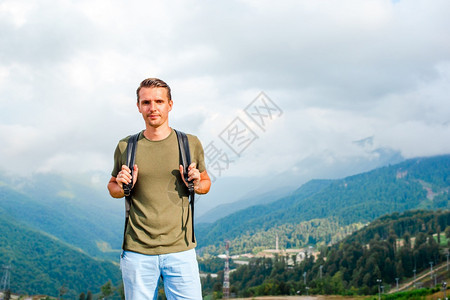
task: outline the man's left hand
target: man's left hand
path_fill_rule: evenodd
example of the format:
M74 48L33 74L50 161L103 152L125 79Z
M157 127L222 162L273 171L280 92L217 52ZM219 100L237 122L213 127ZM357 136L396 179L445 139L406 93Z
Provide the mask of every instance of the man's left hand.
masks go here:
M194 191L199 186L201 178L200 172L196 167L196 163L194 162L190 164L188 168L188 181L193 181L194 187ZM180 172L182 175L183 182L188 186L188 184L185 180L184 176L183 175L184 170L182 165L180 165Z

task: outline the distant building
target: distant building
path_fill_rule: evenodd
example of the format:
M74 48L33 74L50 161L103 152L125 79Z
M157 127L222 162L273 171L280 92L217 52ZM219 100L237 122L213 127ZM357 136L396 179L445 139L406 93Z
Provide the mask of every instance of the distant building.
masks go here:
M310 256L314 256L314 260L315 260L319 257L320 252L311 247L306 247L308 248L292 249L279 250L275 249L267 249L262 251L257 254L256 253L256 257L275 258L275 255L282 256L288 258L288 264L293 266L294 262L295 261L291 258L294 254L296 263L302 262L305 259L306 255Z

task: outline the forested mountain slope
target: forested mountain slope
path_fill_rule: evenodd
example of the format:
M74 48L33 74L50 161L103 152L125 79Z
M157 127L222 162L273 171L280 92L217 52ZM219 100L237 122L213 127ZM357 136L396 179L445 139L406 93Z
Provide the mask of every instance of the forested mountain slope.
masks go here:
M290 194L291 189L284 188L284 191L274 191L266 192L262 194L258 194L248 195L243 197L238 200L231 203L222 204L217 206L198 217L195 218L196 223L212 223L226 216L238 211L242 210L251 206L268 204L277 200L281 197ZM234 197L234 195L230 195L230 197Z
M119 251L107 251L110 247L120 249L123 231L123 201L110 198L106 189L99 191L94 188L63 177L44 174L17 182L0 182L0 209L13 218L31 227L48 233L63 241L75 246L95 257L117 260Z
M396 281L405 282L411 282L416 275L426 270L430 270L430 261L435 266L445 261L450 233L450 210L415 210L383 216L339 242L329 247L322 247L319 255L307 255L301 262L292 254L280 252L273 258L261 257L253 258L248 264L237 266L235 271L230 273L230 290L239 296L246 297L252 297L268 295L287 295L310 294L329 295L333 294L354 295L368 295L377 293L380 279L386 291L395 289ZM220 288L223 281L223 272L219 272L219 277L203 279L203 288L208 293L212 293ZM417 275L418 285L427 286L433 282L428 275L421 279ZM445 279L442 273L437 275L438 283Z
M254 206L240 211L221 219L214 223L207 226L198 226L199 243L201 247L212 246L217 247L222 244L224 240L231 240L236 243L243 243L240 239L245 236L245 240L257 235L262 235L266 232L279 228L280 245L285 246L285 241L292 238L291 234L296 231L283 232L282 230L287 224L300 226L304 222L315 220L334 220L338 222L338 226L348 226L354 223L367 223L378 217L386 214L420 208L436 209L449 207L450 167L450 155L411 159L398 164L377 169L369 172L348 177L338 180L310 181L290 195L270 204ZM270 246L274 244L273 239L261 239L260 246ZM310 242L301 237L301 241L294 243L297 245L306 244ZM244 251L252 251L253 244Z
M115 285L121 280L119 267L110 262L97 260L47 234L31 228L13 219L4 210L0 210L0 265L5 266L10 266L10 288L13 293L32 294L44 294L57 297L60 288L64 285L67 290L66 297L73 299L77 298L80 293L90 291L96 293L100 291L100 287L110 279Z

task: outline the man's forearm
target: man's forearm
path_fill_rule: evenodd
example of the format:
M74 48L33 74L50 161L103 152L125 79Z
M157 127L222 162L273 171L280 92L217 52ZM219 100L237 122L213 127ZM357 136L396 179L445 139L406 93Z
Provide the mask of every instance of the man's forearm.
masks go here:
M195 192L198 194L204 194L208 193L210 188L211 182L209 181L204 180L200 182L198 186L194 187Z
M204 172L200 173L200 183L199 181L198 185L194 186L194 189L195 193L200 194L205 194L209 192L211 184L211 180L210 180L209 176L205 170Z
M120 198L124 197L124 191L115 180L111 179L107 186L108 189L111 196L115 198Z

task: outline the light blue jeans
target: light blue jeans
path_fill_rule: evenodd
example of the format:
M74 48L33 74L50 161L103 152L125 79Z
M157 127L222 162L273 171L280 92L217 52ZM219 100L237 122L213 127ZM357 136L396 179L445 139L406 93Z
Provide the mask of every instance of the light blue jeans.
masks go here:
M120 262L124 286L125 296L127 300L138 300L157 299L158 292L157 287L160 278L163 278L165 294L168 300L177 299L186 299L197 300L202 299L201 286L198 265L194 248L186 251L168 254L156 255L146 255L128 251L123 251Z

